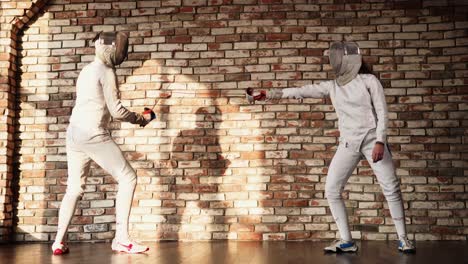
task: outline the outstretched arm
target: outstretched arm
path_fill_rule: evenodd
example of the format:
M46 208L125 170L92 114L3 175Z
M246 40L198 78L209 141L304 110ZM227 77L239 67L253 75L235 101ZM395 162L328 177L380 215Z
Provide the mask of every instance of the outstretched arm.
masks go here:
M282 94L281 98L293 98L297 99L308 98L322 98L328 96L330 90L333 86L334 85L334 81L324 81L317 84L313 84L305 85L301 87L293 88L286 88L281 90Z
M292 98L296 99L309 98L322 98L328 96L330 89L332 89L335 81L325 81L320 83L307 85L301 87L293 88L277 89L267 90L261 90L256 95L252 88L247 89L246 96L249 102L259 101L273 99Z
M143 115L133 112L124 107L119 98L118 93L118 87L115 72L110 68L101 79L101 82L106 103L108 109L113 118L134 124L138 124L144 127L148 122Z

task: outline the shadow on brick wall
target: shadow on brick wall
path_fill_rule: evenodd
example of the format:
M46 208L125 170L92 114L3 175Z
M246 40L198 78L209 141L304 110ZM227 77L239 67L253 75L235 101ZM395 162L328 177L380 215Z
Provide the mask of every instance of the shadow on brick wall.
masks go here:
M225 224L222 222L218 223L215 218L223 212L212 206L226 200L222 192L223 176L230 164L230 160L223 158L219 135L219 124L222 120L222 111L215 106L199 107L194 114L194 120L195 124L193 129L181 130L176 137L172 139L171 146L170 159L175 179L168 188L175 194L174 204L177 210L175 215L169 215L167 221L162 227L163 238L179 240L196 239L211 239L211 237L198 237L193 234L204 232L209 233L219 231L225 231L218 224ZM165 227L175 227L165 231ZM208 230L203 229L204 224Z
M60 180L59 176L66 176L63 149L64 142L61 138L59 126L68 120L71 108L66 106L66 99L71 97L58 87L60 75L56 65L61 62L59 57L54 57L52 51L54 44L48 23L49 19L48 5L40 9L33 3L31 13L27 13L31 18L23 28L17 40L18 57L16 62L18 67L16 78L18 85L16 89L15 106L16 117L14 135L14 174L12 190L14 195L14 217L15 240L24 241L50 241L49 233L56 230L53 218L57 213L58 206L56 202L60 197L57 193L54 185Z

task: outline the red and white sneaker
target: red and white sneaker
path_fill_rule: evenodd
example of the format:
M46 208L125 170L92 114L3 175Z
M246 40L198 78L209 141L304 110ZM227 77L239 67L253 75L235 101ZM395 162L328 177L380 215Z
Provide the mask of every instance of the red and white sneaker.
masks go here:
M62 242L58 243L56 243L52 244L52 247L53 255L61 255L69 253L69 249L67 245Z
M113 251L122 252L130 254L136 254L145 252L149 250L149 247L142 245L132 241L122 242L117 241L116 239L113 239L112 244L112 249Z

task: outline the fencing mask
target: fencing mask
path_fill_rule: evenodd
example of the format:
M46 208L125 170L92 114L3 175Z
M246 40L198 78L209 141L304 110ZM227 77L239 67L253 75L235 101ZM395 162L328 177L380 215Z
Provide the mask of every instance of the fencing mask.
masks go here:
M361 66L362 62L362 58L360 52L359 46L354 42L333 42L330 48L329 55L330 63L336 75L336 80L339 85L342 86L348 83L354 79L357 75Z
M122 32L100 32L94 40L96 52L96 56L108 66L113 67L122 63L126 59L128 52L128 46L129 44L128 39L128 35Z

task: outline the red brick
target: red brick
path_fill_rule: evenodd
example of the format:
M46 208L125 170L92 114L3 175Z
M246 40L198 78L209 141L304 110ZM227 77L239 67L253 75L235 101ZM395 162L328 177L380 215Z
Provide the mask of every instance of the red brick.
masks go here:
M261 159L265 158L265 152L261 151L256 151L258 152L249 152L241 153L241 159L246 160Z
M266 40L269 41L278 41L291 40L291 35L289 34L273 33L269 33L267 34L266 35Z
M99 25L103 23L103 18L101 17L96 17L94 18L78 18L78 25Z
M305 232L288 232L287 235L287 239L290 240L302 240L306 239L310 237L311 233L307 231L303 231Z
M258 240L256 241L262 240L263 235L262 233L250 232L239 232L238 235L238 239L241 240Z

